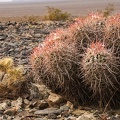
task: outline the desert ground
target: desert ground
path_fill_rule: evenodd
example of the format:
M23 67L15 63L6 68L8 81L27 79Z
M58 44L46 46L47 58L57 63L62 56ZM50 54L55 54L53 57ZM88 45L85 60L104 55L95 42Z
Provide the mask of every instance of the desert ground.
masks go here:
M74 108L74 105L69 101L56 94L55 94L44 85L32 82L36 80L36 78L31 70L30 56L33 51L34 47L39 46L37 45L44 41L47 36L56 29L61 28L65 29L75 22L71 20L65 21L39 21L35 22L25 21L16 21L20 18L24 18L27 16L33 16L31 15L40 16L44 16L47 11L46 6L55 7L72 14L74 16L79 16L88 14L90 11L94 11L98 9L100 10L105 8L109 4L113 4L115 9L115 13L120 13L120 0L83 0L47 0L47 2L22 2L0 3L0 59L8 56L14 58L14 66L21 65L24 67L23 74L25 76L26 90L24 91L22 85L22 90L20 95L15 96L17 91L19 93L16 89L12 92L5 89L8 92L5 92L0 86L0 120L120 120L120 109L115 109L105 110L108 108L109 102L102 110L100 107L83 105L82 104ZM0 84L6 80L7 73L2 73L0 76ZM119 108L119 104L116 105ZM35 0L33 1L39 1Z
M113 4L115 9L115 11L113 12L118 13L120 10L120 1L118 0L111 0L107 1L103 0L99 1L95 0L77 0L64 0L66 1L60 0L46 0L48 1L28 2L14 2L4 3L0 3L0 17L16 17L36 15L41 15L39 16L46 14L47 11L46 6L48 6L58 8L62 10L72 14L73 15L84 15L90 12L90 11L94 11L103 9L109 4Z

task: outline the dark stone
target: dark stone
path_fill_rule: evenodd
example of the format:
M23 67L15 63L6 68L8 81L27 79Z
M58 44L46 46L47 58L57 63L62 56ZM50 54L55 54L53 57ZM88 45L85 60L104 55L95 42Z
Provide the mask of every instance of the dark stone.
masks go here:
M5 27L1 26L0 25L0 30L3 30L7 27L3 26Z
M57 115L55 114L48 114L47 118L50 119L56 119L57 117Z
M1 34L0 37L0 41L5 40L7 37L7 35Z
M60 114L61 112L61 110L56 108L47 108L47 109L35 111L34 114L38 115L42 115L53 114Z
M3 110L0 110L0 114L3 114Z

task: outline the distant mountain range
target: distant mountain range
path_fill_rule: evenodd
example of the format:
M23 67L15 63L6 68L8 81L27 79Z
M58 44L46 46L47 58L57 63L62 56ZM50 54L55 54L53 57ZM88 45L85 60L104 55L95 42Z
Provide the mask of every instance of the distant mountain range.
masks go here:
M3 2L4 3L13 2L20 3L24 3L27 2L25 3L30 2L50 2L61 1L65 1L63 0L0 0L0 4L1 3Z
M12 0L15 2L33 2L42 1L40 2L49 1L58 1L56 0Z
M37 1L35 0L12 0L15 1L19 2L22 1L20 2L32 1ZM40 0L36 0L38 1Z

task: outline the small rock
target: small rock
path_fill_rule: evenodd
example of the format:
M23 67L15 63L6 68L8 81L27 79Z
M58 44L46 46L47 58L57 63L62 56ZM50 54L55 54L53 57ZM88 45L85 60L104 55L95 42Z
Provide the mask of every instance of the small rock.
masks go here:
M50 104L51 106L58 105L59 105L65 101L62 97L56 94L52 93L51 92L47 100Z
M28 113L33 113L39 109L34 108L32 109L24 109L30 112Z
M110 117L108 117L107 120L120 120L120 116L119 118L114 116Z
M60 109L62 111L68 111L70 108L68 106L64 105L65 106L61 106Z
M68 100L66 106L67 106L71 109L75 108L74 107L73 103L72 103L69 101Z
M42 115L53 114L60 114L61 112L61 110L56 108L47 108L47 109L35 111L34 114L38 115Z
M21 120L22 118L18 116L12 119L13 120Z
M67 118L69 119L67 120L76 120L76 117L71 116Z
M46 120L48 119L40 118L36 118L33 120Z
M17 111L17 116L22 117L30 116L28 115L32 113L29 113L28 109L24 109L26 110Z
M7 120L7 116L5 115L4 114L1 118L3 119L1 120Z
M31 102L27 99L24 99L24 103L27 105Z
M34 98L39 98L41 101L42 97L42 96L40 92L39 91L38 87L31 83L29 86L30 90L29 88L30 92L30 94L28 98L28 100L32 100Z
M33 36L36 38L41 38L43 36L39 33L38 33Z
M60 114L64 117L68 117L67 118L69 117L69 112L68 111L64 111Z
M0 41L4 40L8 37L6 35L0 35Z
M8 108L8 105L5 101L5 103L1 103L0 106L0 110L4 110Z
M22 107L23 101L21 97L20 97L16 100L11 102L11 106L14 107L16 107L16 109L20 109Z
M47 99L49 95L49 90L45 88L47 87L44 85L35 84L35 85L38 89L40 92L38 93L41 93L42 99ZM37 79L37 78L36 77L36 79Z
M6 110L5 109L4 114L11 116L14 116L16 113L17 112L16 108L11 108Z
M12 120L12 117L11 116L7 116L7 120Z
M46 101L42 100L41 99L40 104L38 101L37 106L40 110L41 110L45 109L49 107L49 105Z
M48 114L47 118L50 119L56 119L57 117L57 115L55 114Z
M46 30L42 29L44 30L40 30L39 33L44 34L50 34L50 32Z
M35 120L43 120L43 118L35 118Z
M3 114L3 110L0 110L0 114Z
M92 120L88 118L89 117L84 116L80 116L75 120Z
M38 101L34 100L30 102L29 107L32 108L36 106L37 102Z
M0 26L0 30L4 30L6 28L4 26Z
M16 43L10 42L5 42L5 44L11 46L12 47L16 47Z
M83 115L78 117L76 120L96 120L96 118L92 115L94 114L83 114Z
M28 62L28 60L24 59L23 59L19 62L22 64L27 64Z
M83 114L87 112L84 110L78 110L80 109L73 111L72 114L78 116L82 115Z

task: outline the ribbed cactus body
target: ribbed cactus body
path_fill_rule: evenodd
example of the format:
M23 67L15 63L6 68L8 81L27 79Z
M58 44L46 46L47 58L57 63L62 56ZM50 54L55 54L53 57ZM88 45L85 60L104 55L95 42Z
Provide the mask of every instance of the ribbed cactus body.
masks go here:
M91 14L83 18L76 19L74 23L67 28L63 29L59 29L51 33L38 47L34 48L33 52L30 59L33 69L37 75L39 81L43 83L47 86L53 91L63 96L68 100L75 101L78 103L87 101L86 103L93 100L101 106L105 106L113 102L116 106L119 103L120 99L118 96L120 95L120 15L108 16L110 17L106 18L101 14Z
M84 83L88 85L91 91L92 89L93 93L93 96L91 97L98 99L101 105L103 104L103 105L107 104L107 103L115 92L118 90L118 86L115 85L119 83L119 80L117 79L118 73L119 72L117 67L118 65L117 57L113 55L115 54L109 49L105 48L105 45L103 43L99 42L93 42L95 43L91 43L88 48L87 48L82 60L82 66L84 77Z
M79 78L78 73L78 62L79 58L78 57L78 53L74 43L66 42L67 40L59 38L58 31L55 34L46 40L39 46L35 48L32 55L31 56L31 60L32 66L35 72L38 76L38 83L39 81L43 83L53 91L65 97L66 99L78 104L78 101L83 103L88 97L86 90L87 90L82 82L81 78ZM57 37L56 40L54 40L54 35L58 36Z

